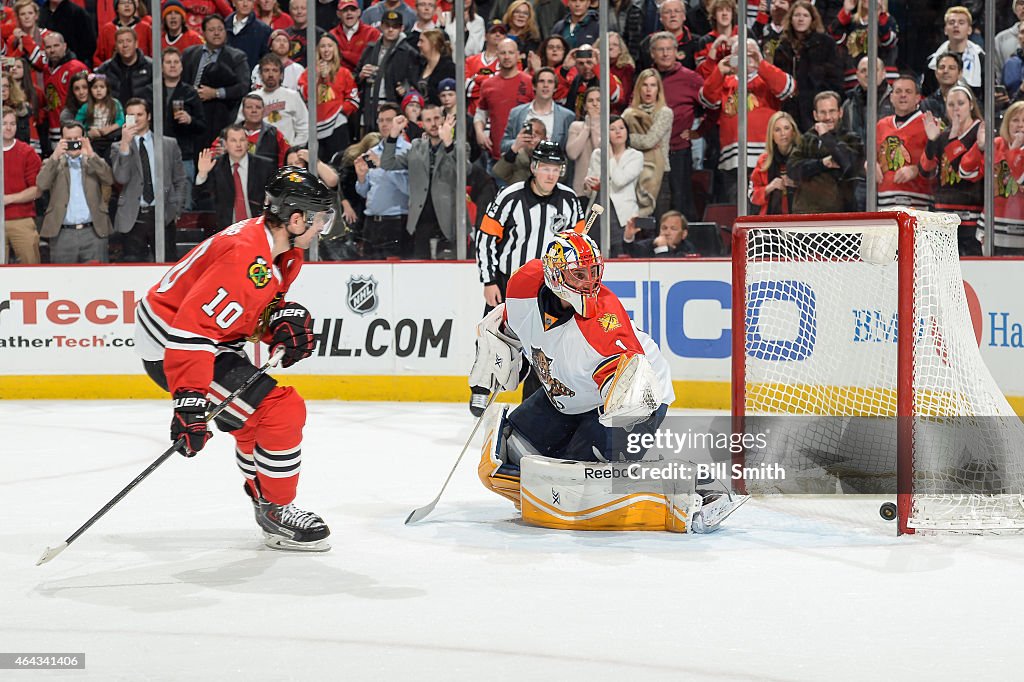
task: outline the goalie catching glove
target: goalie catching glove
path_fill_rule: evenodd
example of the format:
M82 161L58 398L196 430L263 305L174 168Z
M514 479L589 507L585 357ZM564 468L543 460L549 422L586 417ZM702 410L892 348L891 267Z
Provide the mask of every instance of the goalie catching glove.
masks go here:
M620 356L618 365L604 392L604 403L599 422L604 426L630 429L634 426L650 417L660 406L662 399L659 381L650 363L643 354L625 353Z
M311 315L305 307L297 303L287 303L270 314L268 330L271 337L270 348L272 356L279 346L284 348L283 367L288 367L311 355L316 345L316 337L313 332L313 320Z
M171 425L170 432L171 440L176 443L179 438L184 438L184 443L180 453L186 457L192 457L203 448L212 435L207 427L206 414L208 406L208 402L202 391L187 389L179 389L174 392L173 398L174 414Z
M489 387L493 390L514 390L520 383L523 364L523 357L518 339L506 332L502 331L505 305L500 304L484 317L477 326L476 357L469 378L470 386Z

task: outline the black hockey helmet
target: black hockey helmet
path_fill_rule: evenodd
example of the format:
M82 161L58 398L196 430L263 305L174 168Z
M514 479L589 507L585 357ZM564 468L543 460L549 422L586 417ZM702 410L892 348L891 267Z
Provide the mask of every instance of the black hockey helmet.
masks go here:
M286 222L295 211L314 212L334 209L334 196L328 187L305 168L297 166L284 166L277 171L265 186L266 198L265 208L278 219Z
M304 216L307 229L315 229L320 235L329 231L334 221L334 195L328 187L305 168L297 166L284 166L278 170L266 185L265 210L279 220L287 223L295 212L301 212Z
M566 156L564 150L555 142L548 140L541 140L534 149L531 155L531 161L552 164L565 165L566 161Z

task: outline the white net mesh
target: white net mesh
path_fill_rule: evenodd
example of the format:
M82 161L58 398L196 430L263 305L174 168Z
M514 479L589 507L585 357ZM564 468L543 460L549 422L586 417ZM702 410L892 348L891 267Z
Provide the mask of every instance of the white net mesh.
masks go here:
M834 492L837 488L862 492L896 492L897 339L900 335L897 238L898 222L893 218L854 219L848 223L820 222L748 224L745 272L744 408L748 423L757 422L770 434L765 448L746 452L748 466L780 463L787 471L787 482L751 492ZM908 526L924 530L977 530L1024 527L1024 429L987 370L979 351L959 268L956 216L905 210L915 218L914 321L901 332L913 335L914 362L913 453L913 503Z

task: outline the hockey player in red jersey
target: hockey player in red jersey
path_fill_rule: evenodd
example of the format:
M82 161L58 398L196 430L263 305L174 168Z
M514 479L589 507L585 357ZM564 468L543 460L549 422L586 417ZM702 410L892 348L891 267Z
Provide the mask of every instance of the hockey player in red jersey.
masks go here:
M193 457L211 437L205 418L211 402L220 402L257 371L244 352L246 340L261 340L269 345L272 353L283 347L285 368L311 355L315 347L312 318L306 307L284 300L303 263L303 252L320 233L329 230L334 218L332 193L322 182L301 167L283 167L266 186L267 201L263 215L236 223L196 246L155 284L137 306L136 348L151 379L173 395L172 442L184 436L183 456ZM236 461L246 479L244 489L253 502L256 520L265 533L267 545L276 549L327 551L328 527L320 517L294 506L301 457L301 437L306 415L304 401L294 388L278 386L276 380L264 374L215 420L220 429L231 432L236 442Z

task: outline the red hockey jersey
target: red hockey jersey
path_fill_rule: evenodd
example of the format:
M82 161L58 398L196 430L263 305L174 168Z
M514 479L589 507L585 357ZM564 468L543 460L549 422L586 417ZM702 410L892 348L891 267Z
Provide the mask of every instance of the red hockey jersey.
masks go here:
M56 130L59 135L60 125L60 113L65 104L68 95L71 76L81 71L90 71L84 63L75 59L70 59L53 68L47 67L44 73L44 79L45 105L47 113L47 123L52 136Z
M931 179L919 173L917 177L909 182L895 183L895 176L897 171L906 166L917 166L923 157L927 141L927 137L924 126L924 114L918 110L902 123L898 123L894 114L879 121L876 128L878 149L876 159L881 169L880 182L878 186L878 207L905 206L926 210L930 208L933 200Z
M168 271L148 292L137 308L136 351L144 360L157 361L162 359L170 391L186 388L207 392L213 377L214 359L219 353L242 353L246 338L264 331L260 329L264 311L279 304L300 270L303 262L302 250L294 248L272 259L273 239L261 216L236 223L199 244Z
M1013 248L1024 248L1024 190L1021 185L1024 181L1024 148L1012 149L1003 137L999 136L993 140L994 154L993 170L995 182L994 225L994 245L998 247ZM983 166L983 151L976 143L962 158L961 169L970 173L980 173ZM985 222L984 214L979 221L979 239L983 233Z
M756 73L751 75L748 81L747 108L748 113L747 124L748 135L747 152L747 168L754 168L759 157L765 150L768 122L771 116L781 108L781 102L794 95L796 87L792 76L762 59ZM699 99L706 109L720 112L719 120L721 152L718 168L722 170L736 170L738 157L738 96L739 84L736 75L724 76L718 67L712 69L699 94Z
M359 110L360 102L358 89L350 71L342 65L338 70L333 80L329 83L323 80L322 73L317 85L317 139L323 139L329 137L339 127L346 124L349 118ZM308 69L299 78L298 85L303 98L308 98Z

